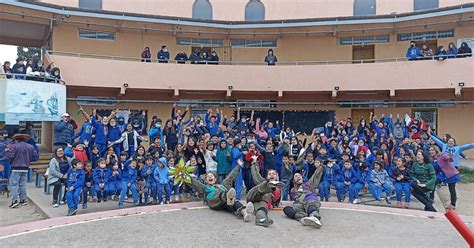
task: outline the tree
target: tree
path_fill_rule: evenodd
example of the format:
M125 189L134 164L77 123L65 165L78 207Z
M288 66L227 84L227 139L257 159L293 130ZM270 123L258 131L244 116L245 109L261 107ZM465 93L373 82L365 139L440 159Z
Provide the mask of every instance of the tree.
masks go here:
M41 48L29 47L18 46L17 49L17 56L20 57L24 58L25 60L32 59L36 60L37 59L42 59L40 58L41 54Z

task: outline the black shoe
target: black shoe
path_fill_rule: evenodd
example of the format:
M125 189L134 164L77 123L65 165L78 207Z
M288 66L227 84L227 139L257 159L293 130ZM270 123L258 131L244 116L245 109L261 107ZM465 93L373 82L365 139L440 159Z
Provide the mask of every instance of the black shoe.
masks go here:
M14 201L13 201L9 207L11 208L15 208L19 206L20 204L21 203L17 200L16 200Z
M271 219L267 218L263 219L256 219L256 225L260 226L267 227L273 224L273 221Z
M103 200L101 198L98 198L97 202L99 203Z
M107 200L107 197L104 197L103 202L107 202L108 198Z
M76 215L77 211L77 209L72 209L71 215Z
M20 200L20 204L23 206L27 206L28 204L29 203L25 200Z

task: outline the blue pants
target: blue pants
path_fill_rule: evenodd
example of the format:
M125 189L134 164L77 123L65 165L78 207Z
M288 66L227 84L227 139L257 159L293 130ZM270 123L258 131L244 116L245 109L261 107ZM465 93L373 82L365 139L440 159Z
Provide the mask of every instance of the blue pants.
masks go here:
M82 191L82 188L77 188L73 190L68 190L67 194L66 195L68 208L73 209L77 209L78 207L78 205L79 197Z
M119 206L122 205L126 194L127 194L128 189L128 185L126 185L130 182L124 181L122 181L122 188L119 201ZM135 183L130 183L130 190L131 190L133 198L135 204L138 204L138 193Z
M129 146L128 149L127 153L128 157L127 157L128 159L132 157L135 153L136 151L134 150L134 146Z
M174 186L174 182L172 181L170 181L169 184L174 196L178 196L180 193L180 189L179 184L175 185Z
M336 188L336 192L338 199L338 200L342 200L343 197L348 193L350 203L351 202L355 199L353 198L354 196L353 194L354 190L354 184L352 183L349 185L345 185L344 183L340 183L338 187Z
M87 198L88 194L91 196L95 195L94 194L93 188L91 187L84 186L82 190L82 204L87 204Z
M236 191L236 198L237 200L241 200L241 198L243 187L243 180L242 169L240 169L239 173L235 179L235 185L234 187ZM234 169L235 167L235 166L231 168ZM250 191L250 189L246 189L249 191ZM238 166L237 164L236 166Z
M145 203L148 203L149 195L150 193L152 197L154 199L156 199L157 193L156 194L157 189L157 185L156 182L149 182L147 181L144 192L145 196Z
M167 184L162 184L158 183L157 186L157 192L158 200L160 203L163 202L163 190L165 191L166 201L170 202L171 193L171 189L170 185L166 183Z
M380 199L382 195L382 191L385 190L386 197L390 197L392 193L392 189L391 185L387 183L383 183L382 185L377 185L374 183L369 183L369 190L373 196L376 200L380 200Z
M94 184L94 188L97 195L97 197L99 200L106 199L108 194L108 184L105 184L103 189L101 190L98 184Z
M365 184L360 182L356 182L353 188L352 196L353 194L353 199L357 199L359 198L359 194L362 189L363 187L364 189Z
M251 170L246 168L241 170L242 176L242 178L247 190L247 192L251 190L250 189L254 187L251 172Z
M281 193L282 191L282 200L284 201L288 200L289 191L291 180L285 180L281 182L285 184L286 185L282 188Z
M120 195L122 187L122 182L120 181L109 181L107 185L108 187L108 194L112 196L113 195Z
M406 193L405 194L405 202L408 203L411 201L411 187L409 182L401 183L396 182L395 184L396 194L397 201L401 201L402 196L402 192Z
M107 149L107 145L106 144L96 143L95 145L98 147L99 153L102 158L105 154Z
M340 182L332 181L322 181L320 185L320 197L323 199L329 199L330 197L330 186L333 185L337 192L338 187L340 189L344 187Z
M11 173L9 180L9 187L11 191L11 198L12 202L13 202L19 199L20 201L25 200L26 200L26 188L27 176L27 172L17 172L15 171Z
M114 153L118 156L116 157L120 158L120 153L121 151L120 146L122 145L118 144L115 144L117 145L113 145Z

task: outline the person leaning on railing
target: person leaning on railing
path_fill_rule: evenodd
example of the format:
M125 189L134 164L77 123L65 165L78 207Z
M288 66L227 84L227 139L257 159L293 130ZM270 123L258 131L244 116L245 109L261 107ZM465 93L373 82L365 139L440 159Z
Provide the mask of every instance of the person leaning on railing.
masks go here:
M12 74L12 72L11 63L9 61L5 61L3 65L3 71L2 73L6 75L4 76L8 79L12 78L13 76L8 74Z
M145 47L144 51L141 54L141 62L151 62L151 54L150 49L149 47Z
M425 44L423 44L422 47L421 52L420 52L422 57L424 58L420 58L424 60L429 60L433 58L434 54L433 50L430 48Z
M471 57L472 55L472 49L468 46L467 42L462 42L462 43L459 49L458 50L458 57Z
M275 65L278 60L276 56L275 57L273 49L269 49L268 51L268 55L265 58L264 62L265 62L269 65Z
M21 57L19 57L18 59L17 57L16 63L13 67L12 70L13 74L26 74L26 67L24 61L25 60ZM21 75L15 75L15 79L25 79L25 77Z
M412 61L417 60L422 56L420 48L417 47L415 41L410 41L410 47L407 49L406 56L408 59L408 60Z
M164 45L160 48L162 49L157 53L157 58L159 63L168 63L169 57L170 59L170 54L168 50L166 45Z
M185 64L188 59L188 57L185 52L181 51L175 56L174 60L179 64Z

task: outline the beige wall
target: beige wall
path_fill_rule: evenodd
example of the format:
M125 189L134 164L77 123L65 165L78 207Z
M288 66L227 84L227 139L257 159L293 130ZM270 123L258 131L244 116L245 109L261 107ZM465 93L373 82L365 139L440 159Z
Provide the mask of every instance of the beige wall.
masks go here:
M297 19L323 17L331 17L352 16L354 1L350 0L261 0L265 7L266 20ZM137 0L129 1L107 0L102 0L104 10L168 16L187 17L192 17L192 6L195 0ZM210 0L213 8L213 18L216 20L225 20L240 21L244 20L245 7L249 0ZM404 13L413 11L413 0L377 0L376 5L376 12L378 15L395 13ZM39 0L39 2L43 2L72 7L78 7L78 0ZM474 2L473 0L439 0L439 7L445 7Z

